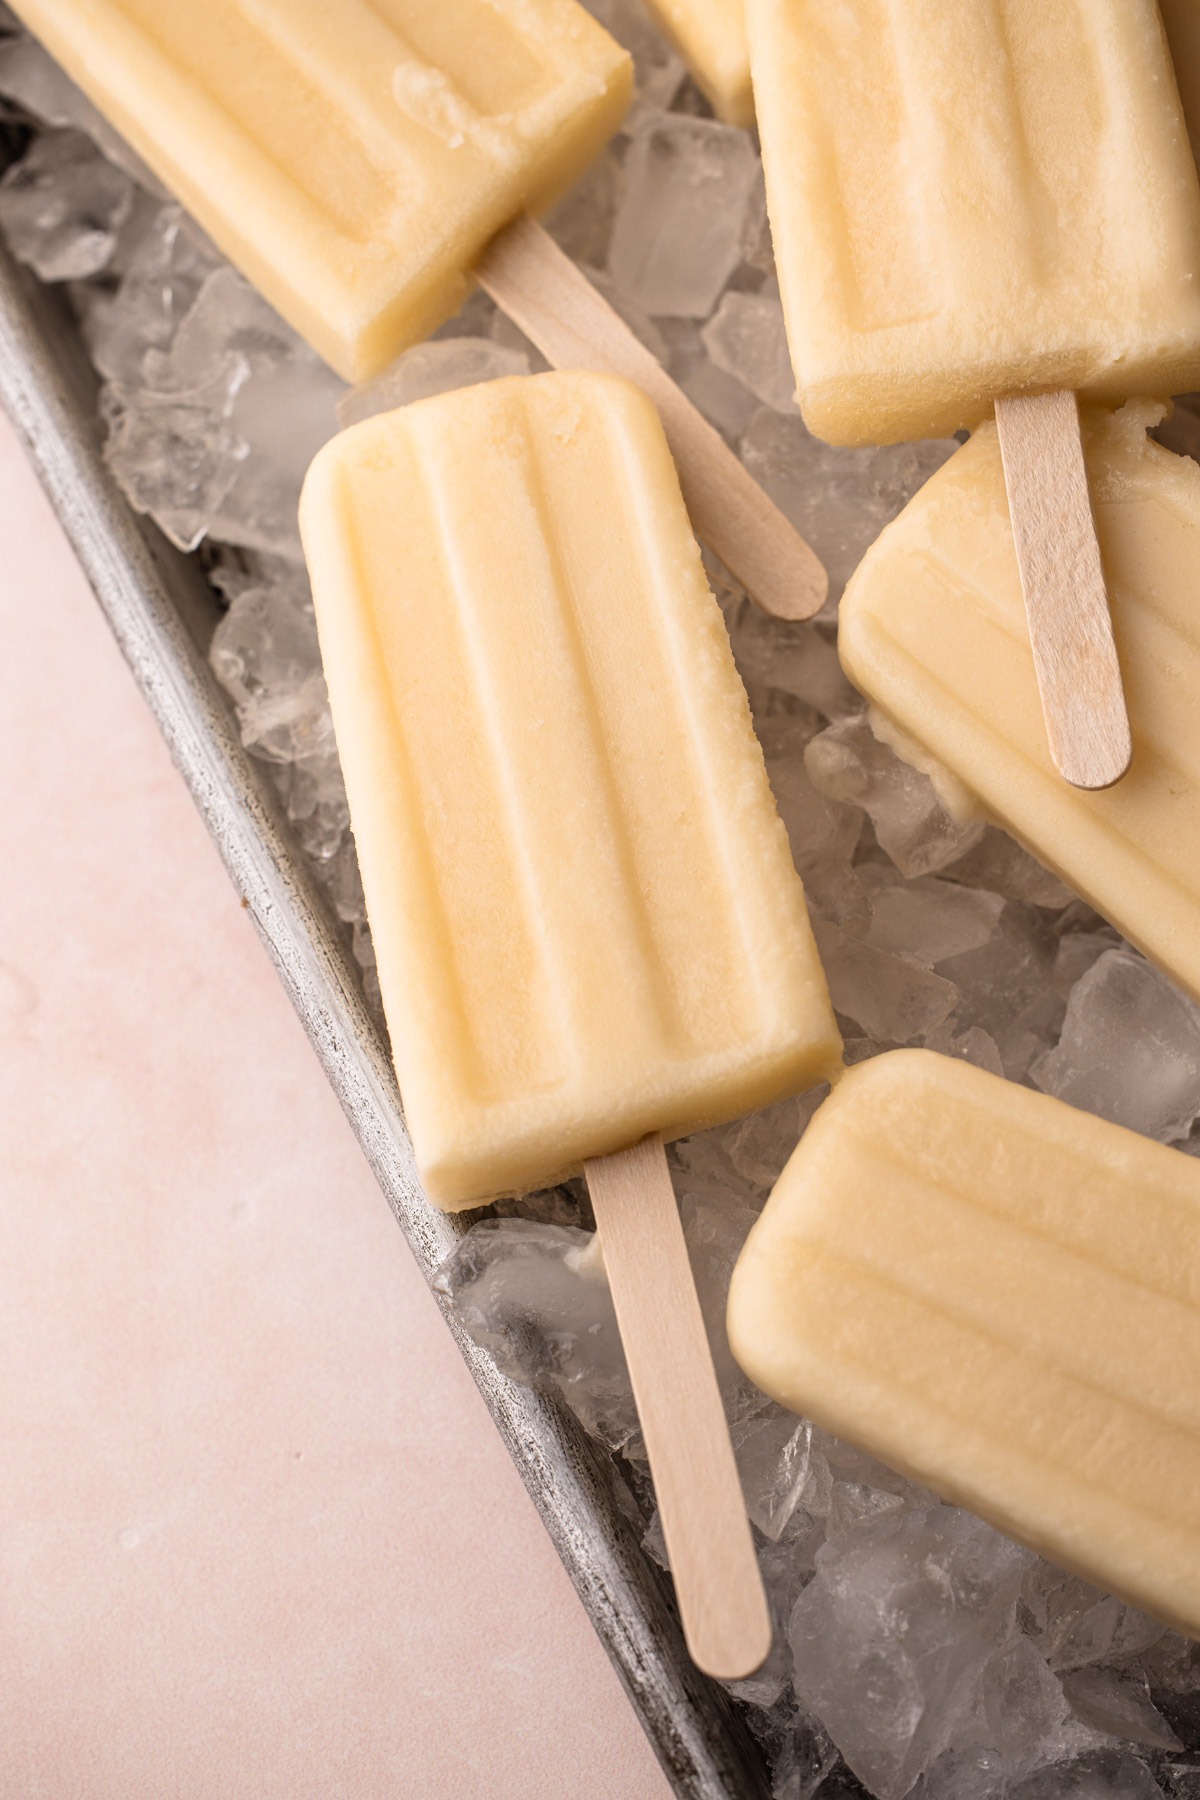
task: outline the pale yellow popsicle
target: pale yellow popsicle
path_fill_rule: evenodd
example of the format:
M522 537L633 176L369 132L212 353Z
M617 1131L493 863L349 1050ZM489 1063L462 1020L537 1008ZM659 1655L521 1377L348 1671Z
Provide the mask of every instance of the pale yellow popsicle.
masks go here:
M1185 1631L1200 1632L1200 1167L1191 1158L961 1062L922 1051L897 1051L852 1068L821 1107L776 1187L735 1268L729 1303L729 1336L737 1360L765 1391L1063 1564Z
M750 127L754 122L754 104L745 16L745 0L649 0L650 9L677 49L692 76L711 103L718 117L733 126Z
M995 431L986 425L926 484L871 548L842 597L839 652L847 674L905 739L897 746L914 761L923 752L945 766L977 803L1200 999L1200 467L1148 440L1144 428L1162 412L1154 403L1132 403L1117 413L1088 408L1083 415L1087 464L1134 741L1132 770L1110 791L1086 792L1065 787L1051 766L1037 694Z
M654 1130L670 1136L735 1115L815 1081L838 1062L839 1041L805 908L719 611L707 587L658 416L642 392L613 377L567 374L501 381L435 398L356 426L323 448L309 474L300 511L325 665L401 1094L428 1194L449 1209L547 1183Z
M470 267L491 236L525 209L540 210L570 185L618 125L631 93L630 58L573 0L209 0L18 0L19 16L261 292L346 379L363 380L457 309L468 291Z
M916 0L746 0L750 43L771 221L800 406L812 431L834 443L865 444L944 434L979 422L999 395L1067 389L1119 400L1140 392L1164 396L1200 387L1200 194L1155 0Z

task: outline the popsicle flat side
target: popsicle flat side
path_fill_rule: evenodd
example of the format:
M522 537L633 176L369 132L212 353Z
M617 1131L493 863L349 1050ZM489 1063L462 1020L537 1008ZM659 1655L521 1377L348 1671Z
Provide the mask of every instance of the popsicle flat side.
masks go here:
M1200 1166L1177 1152L964 1063L922 1050L884 1054L849 1071L824 1103L780 1179L735 1268L729 1303L730 1342L741 1365L764 1390L1067 1567L1189 1634L1200 1632Z
M1006 828L1195 996L1200 999L1200 714L1200 468L1150 440L1145 431L1163 412L1156 403L1131 403L1117 412L1083 408L1085 452L1134 744L1131 772L1108 791L1088 793L1064 786L1049 756L1029 642L995 427L986 425L928 482L871 548L846 590L840 612L839 651L843 666L912 761L930 758L949 771L988 817Z
M800 406L811 431L835 444L876 444L950 432L983 420L997 395L1065 390L1119 400L1138 393L1165 396L1200 387L1200 193L1155 0L1062 0L1049 8L1002 0L986 6L943 4L915 7L897 0L747 0L747 18L773 237Z
M503 381L438 397L356 426L323 448L309 474L300 511L323 655L399 1083L429 1197L451 1209L550 1183L653 1132L674 1136L806 1088L838 1064L840 1043L796 875L718 608L707 586L661 426L650 400L620 379L580 373Z
M457 310L469 291L471 263L497 230L526 208L543 209L568 188L618 127L633 91L630 57L572 0L271 0L19 0L18 15L268 301L349 381L367 378Z

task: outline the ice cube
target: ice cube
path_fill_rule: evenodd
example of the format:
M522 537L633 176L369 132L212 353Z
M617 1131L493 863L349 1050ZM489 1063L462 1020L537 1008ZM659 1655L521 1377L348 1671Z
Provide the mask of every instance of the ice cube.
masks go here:
M988 825L978 842L956 861L947 878L953 881L992 890L1009 898L1052 909L1064 909L1073 899L1071 892L1059 879L1005 832Z
M729 1684L731 1692L751 1703L750 1726L763 1749L772 1773L771 1792L775 1800L811 1800L820 1792L825 1800L857 1800L840 1781L846 1775L836 1748L818 1722L804 1711L786 1685L776 1694L770 1686L772 1665L770 1660L760 1675L742 1683Z
M985 944L946 958L938 966L938 973L955 983L960 995L958 1016L961 1024L970 1023L994 1039L1010 1078L1019 1080L1030 1060L1057 1031L1064 1006L1053 985L1055 939L1043 913L1017 902L1006 902L993 932Z
M953 983L916 962L881 951L817 915L813 924L835 1011L862 1027L877 1047L902 1045L913 1042L939 1025L954 1010L959 994Z
M346 837L335 856L323 860L321 867L322 880L338 918L345 924L357 924L366 920L365 900L357 858L352 839Z
M746 598L738 597L731 606L728 618L735 658L744 681L764 685L796 697L831 722L861 712L861 700L842 672L834 645L818 627L774 620Z
M1163 1800L1164 1791L1144 1761L1126 1751L1108 1748L1091 1752L1070 1763L1057 1763L1036 1772L1008 1793L1005 1800Z
M771 409L781 413L796 413L795 382L784 327L782 308L777 295L768 292L748 293L727 290L701 336L715 367L734 377Z
M1095 930L1065 931L1059 941L1054 960L1053 977L1056 990L1066 1001L1078 982L1108 950L1122 947L1122 939L1112 928L1102 926Z
M1180 1750L1184 1745L1153 1704L1145 1677L1134 1672L1091 1667L1068 1673L1063 1681L1064 1692L1076 1717L1095 1731L1160 1750Z
M123 274L117 293L108 303L88 312L85 329L90 353L99 372L110 380L130 388L144 383L144 367L147 350L166 350L192 307L206 278L219 266L178 206L166 205L150 218Z
M760 1416L765 1404L763 1397L743 1373L730 1350L725 1325L726 1307L733 1266L758 1215L757 1209L735 1199L727 1184L720 1198L689 1192L686 1182L682 1182L680 1208L684 1235L719 1384L728 1416L736 1420Z
M758 721L757 727L777 805L786 828L795 863L804 880L810 902L820 913L840 924L866 922L869 904L859 878L850 863L862 830L863 811L824 795L811 781L802 756L806 734L802 720L786 713Z
M710 120L665 114L647 120L635 131L625 166L625 189L615 221L608 266L617 288L649 314L707 318L739 260L746 212L758 175L758 163L748 134Z
M908 955L935 966L950 958L986 945L996 933L1005 902L1000 895L976 888L966 888L932 876L905 882L868 883L873 913L866 941L877 948L896 955Z
M742 253L746 268L766 277L774 292L779 292L766 198L765 179L760 165L745 217L742 244Z
M133 508L151 515L169 538L182 550L191 550L202 541L217 510L233 486L250 447L229 420L236 388L245 377L245 368L235 365L217 375L206 387L184 395L125 388L122 384L110 384L102 394L102 416L109 430L103 453Z
M343 846L349 823L349 809L339 762L332 747L325 752L273 765L289 818L294 826L303 851L319 865L334 858Z
M229 425L246 447L241 467L209 516L208 529L224 541L301 559L297 517L300 490L311 459L337 428L336 403L345 391L344 385L235 270L222 266L205 278L167 353L149 350L144 365L148 382L155 390L194 391L225 369L244 369L232 390Z
M531 1219L541 1223L592 1229L593 1221L584 1182L577 1176L553 1188L539 1190L493 1202L491 1210L496 1216ZM593 1253L598 1255L598 1241L593 1239Z
M1116 1662L1141 1654L1167 1636L1166 1628L1142 1612L1087 1583L1044 1564L1045 1576L1051 1585L1051 1599L1041 1633L1042 1645L1052 1666L1061 1674L1104 1662Z
M1055 1767L1102 1742L1094 1732L1072 1717L1059 1680L1027 1637L1013 1635L1003 1642L985 1664L947 1751L934 1763L917 1789L922 1800L985 1800L1019 1791L1023 1779L1042 1769Z
M809 1477L812 1425L774 1407L764 1414L734 1423L732 1436L749 1518L770 1541L777 1541L794 1513Z
M721 1136L734 1170L747 1182L760 1189L769 1189L773 1186L827 1088L814 1089L802 1099L787 1097L721 1130Z
M975 1025L960 1031L956 1029L956 1022L953 1016L925 1034L922 1045L927 1049L966 1061L1001 1077L1006 1073L1003 1059L998 1046L990 1034Z
M206 534L298 561L301 554L297 518L300 489L311 458L336 429L335 405L344 385L232 268L221 264L205 274L185 315L161 344L110 340L107 350L134 365L135 376L111 384L107 397L111 434L105 453L135 507L150 513L181 548L191 548ZM151 328L162 315L150 313Z
M879 844L906 877L934 873L948 866L979 840L984 828L981 821L959 822L948 813L929 776L902 761L891 748L876 737L863 713L839 720L811 741L805 750L805 765L815 786L831 798L862 807L870 815Z
M798 1695L819 1717L852 1769L879 1800L903 1800L920 1774L945 1750L997 1641L1010 1623L1029 1555L978 1520L954 1508L939 1506L909 1510L900 1505L862 1518L830 1536L816 1555L816 1574L797 1602L789 1630Z
M755 415L741 442L741 455L748 469L812 545L829 572L831 608L870 544L933 472L959 447L953 440L930 440L920 443L861 449L835 448L810 435L799 416L786 416L769 407Z
M593 161L584 175L546 217L545 224L559 246L577 263L598 266L606 264L615 210L623 182L623 169L609 149Z
M638 339L660 363L667 364L670 359L670 347L666 336L637 298L621 287L608 270L586 266L582 272Z
M1059 1760L1069 1744L1075 1752L1084 1747L1087 1735L1064 1732L1070 1710L1060 1681L1028 1637L1020 1635L1003 1644L985 1666L980 1686L981 1724L990 1743L1005 1756L1011 1772L1025 1772L1040 1761Z
M119 230L133 208L135 188L131 178L104 158L89 137L73 129L47 131L36 137L23 157L6 170L0 182L0 222L15 256L46 282L81 280L107 267L116 248Z
M676 376L679 386L709 422L722 432L731 444L736 444L757 408L758 403L739 382L718 368L706 356L694 363L685 374Z
M1169 1143L1186 1137L1200 1113L1200 1009L1153 966L1130 948L1107 949L1072 989L1059 1043L1032 1066L1031 1074L1038 1087L1078 1107Z
M632 1450L640 1432L608 1283L594 1253L592 1234L570 1227L506 1217L474 1224L436 1274L434 1289L453 1300L459 1320L474 1341L490 1351L502 1371L516 1380L560 1393L590 1432L614 1449Z
M243 743L264 760L282 764L322 756L333 749L333 733L311 602L299 584L291 588L278 584L271 587L253 587L238 595L215 631L209 656L216 675L237 706Z

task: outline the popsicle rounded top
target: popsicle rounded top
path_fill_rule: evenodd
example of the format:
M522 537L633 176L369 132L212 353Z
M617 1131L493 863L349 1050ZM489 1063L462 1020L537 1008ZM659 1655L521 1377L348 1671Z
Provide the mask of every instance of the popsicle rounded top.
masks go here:
M1095 793L1066 787L1049 755L1034 674L995 427L987 424L935 474L873 545L842 596L838 651L849 677L872 702L881 723L899 731L902 753L944 766L990 817L1003 826L1200 999L1200 468L1146 437L1164 409L1154 402L1132 402L1115 413L1096 407L1082 409L1084 450L1134 743L1131 770L1116 787Z
M1155 0L999 0L983 6L936 0L747 0L747 18L772 230L800 404L810 429L833 443L867 444L949 433L979 423L999 395L1067 389L1114 399L1191 391L1200 385L1200 192Z
M471 265L493 234L524 210L545 208L576 179L619 124L632 93L631 59L574 0L280 0L20 0L16 10L86 93L279 312L348 380L365 379L455 311L468 291Z
M618 378L579 373L513 379L438 397L356 426L322 449L307 478L300 515L325 665L401 1094L428 1194L452 1209L552 1181L653 1131L674 1136L806 1087L838 1064L840 1043L796 875L718 607L708 589L658 415L643 393Z
M1070 1568L1189 1633L1200 1633L1200 1165L1180 1153L955 1059L915 1050L889 1053L848 1070L818 1112L782 1175L734 1270L728 1313L730 1345L743 1368L765 1391Z

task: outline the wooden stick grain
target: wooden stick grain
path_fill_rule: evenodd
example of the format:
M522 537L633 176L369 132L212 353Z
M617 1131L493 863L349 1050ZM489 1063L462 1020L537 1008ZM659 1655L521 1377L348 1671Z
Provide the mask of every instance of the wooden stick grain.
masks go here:
M586 1174L647 1450L688 1648L699 1668L720 1679L739 1679L761 1666L771 1646L771 1624L721 1399L661 1138L652 1135L624 1151L587 1162Z
M604 298L536 221L525 215L494 238L473 271L480 284L557 369L587 369L621 375L640 386L657 406L679 474L681 487L696 533L734 574L765 612L786 620L808 619L823 606L829 588L826 573L815 553L754 480L716 430L702 416Z
M1132 742L1083 452L1077 401L1072 392L1007 397L996 402L996 417L1015 545L1049 747L1055 765L1068 782L1088 791L1106 788L1124 776L1132 757Z

